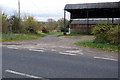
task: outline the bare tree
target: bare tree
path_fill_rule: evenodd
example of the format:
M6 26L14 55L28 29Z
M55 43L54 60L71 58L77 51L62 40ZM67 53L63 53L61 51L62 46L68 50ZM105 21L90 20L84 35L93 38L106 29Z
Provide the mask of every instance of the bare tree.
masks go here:
M57 27L57 23L54 19L50 18L49 20L48 18L47 29L50 31L52 31L56 29Z

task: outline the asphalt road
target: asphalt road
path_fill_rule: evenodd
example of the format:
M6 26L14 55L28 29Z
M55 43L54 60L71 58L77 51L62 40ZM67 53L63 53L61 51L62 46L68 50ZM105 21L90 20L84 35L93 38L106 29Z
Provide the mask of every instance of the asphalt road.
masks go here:
M112 60L103 59L95 58L87 56L79 55L78 56L74 55L59 54L58 52L50 51L43 52L37 51L33 51L22 49L11 49L3 47L3 66L2 64L3 69L2 69L3 74L3 78L117 78L118 76L118 61Z

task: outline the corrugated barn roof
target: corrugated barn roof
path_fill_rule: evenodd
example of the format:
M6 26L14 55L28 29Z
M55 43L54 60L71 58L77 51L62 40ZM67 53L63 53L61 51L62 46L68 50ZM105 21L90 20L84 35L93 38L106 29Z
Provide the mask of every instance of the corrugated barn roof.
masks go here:
M65 9L66 10L68 10L71 9L69 10L74 9L89 9L102 8L120 8L120 2L108 2L104 3L93 3L79 4L66 4Z
M88 18L120 18L120 2L108 2L104 3L93 3L79 4L66 4L65 8L64 8L66 11L70 12L71 15L70 16L71 19Z

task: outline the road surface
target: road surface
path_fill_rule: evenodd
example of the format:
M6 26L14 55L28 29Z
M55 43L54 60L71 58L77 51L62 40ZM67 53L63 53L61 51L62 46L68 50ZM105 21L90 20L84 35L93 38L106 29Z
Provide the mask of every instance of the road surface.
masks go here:
M48 36L39 40L28 41L24 42L7 43L3 43L3 63L2 67L3 67L2 71L3 73L3 78L117 78L118 76L118 64L117 53L108 52L104 51L86 48L82 47L78 47L72 44L76 41L80 41L79 40L70 38L69 40L65 38L59 38L55 36L57 35L51 35L49 36ZM83 42L86 37L83 37L79 39Z
M41 52L37 51L19 50L13 49L3 48L3 77L8 78L32 78L31 76L43 78L117 78L118 76L118 62L114 60L107 60L96 58L83 56L81 55L78 56L74 55L70 55L62 54L54 52ZM23 74L27 74L29 76L27 76Z

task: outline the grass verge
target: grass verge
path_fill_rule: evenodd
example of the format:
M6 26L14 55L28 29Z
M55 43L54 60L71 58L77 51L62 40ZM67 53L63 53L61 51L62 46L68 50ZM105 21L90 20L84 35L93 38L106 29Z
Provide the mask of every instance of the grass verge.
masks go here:
M114 52L118 52L118 51L120 47L120 46L108 44L97 43L93 43L93 41L85 41L83 42L76 42L75 44L79 46L89 47L90 48L94 48L107 51Z
M63 33L61 32L51 32L46 34L50 35L57 34Z
M0 42L13 42L20 41L31 40L35 40L40 38L43 37L54 34L57 34L61 32L49 32L51 33L46 33L32 34L33 33L25 34L21 33L21 34L12 33L12 39L10 38L10 34L8 34L2 33L2 37L0 37L1 38L3 39L0 39Z
M16 41L20 41L31 40L39 39L41 36L37 34L17 34L13 33L12 35L12 39L10 38L10 34L4 34L3 32L2 37L1 41L2 40L1 42L14 41L12 42Z

